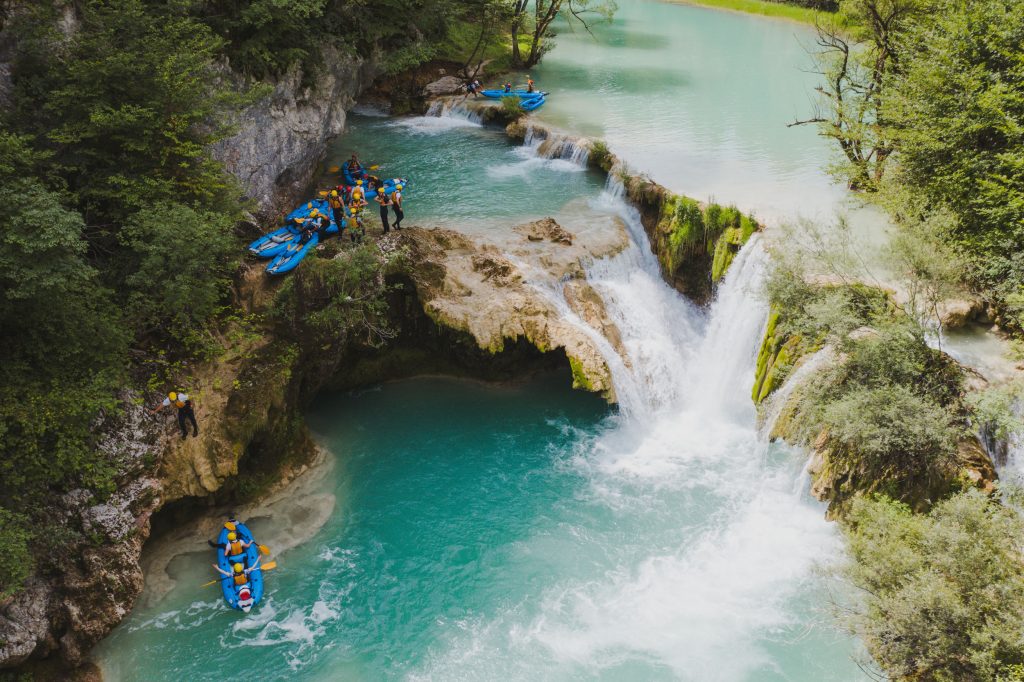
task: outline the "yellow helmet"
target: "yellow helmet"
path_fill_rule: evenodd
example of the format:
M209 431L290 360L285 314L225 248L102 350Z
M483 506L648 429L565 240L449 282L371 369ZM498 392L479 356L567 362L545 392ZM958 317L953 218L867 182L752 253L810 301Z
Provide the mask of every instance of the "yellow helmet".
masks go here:
M361 180L357 180L356 183L357 186L361 186L363 183L363 181Z
M331 190L330 195L332 197L337 197L338 195L338 194L337 190Z
M228 540L234 542L237 538L237 534L233 532L229 532L231 533L228 533L227 538Z
M401 185L396 185L395 188L397 191L401 191L403 190L403 186Z
M313 209L309 214L311 218L314 218L319 216L319 212L317 209Z
M172 401L176 401L177 399L177 393L173 391L168 394L168 398Z
M233 569L235 573L242 573L244 568L242 564L240 563L236 563L233 565Z

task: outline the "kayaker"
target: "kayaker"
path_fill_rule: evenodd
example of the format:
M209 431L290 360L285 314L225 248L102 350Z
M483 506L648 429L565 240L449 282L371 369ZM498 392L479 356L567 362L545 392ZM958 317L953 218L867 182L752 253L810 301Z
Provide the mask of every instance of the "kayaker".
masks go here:
M150 410L150 414L155 414L159 412L163 409L173 404L177 411L178 422L181 432L181 439L187 438L188 432L186 425L186 421L190 422L193 428L193 436L198 437L198 427L193 408L193 405L189 395L179 390L169 392L167 396L160 405L155 408Z
M230 558L241 557L245 551L252 543L239 538L236 532L229 532L227 536L228 541L224 548L224 555Z
M394 210L395 216L394 226L397 231L401 229L400 223L404 218L404 213L402 207L402 195L403 185L397 183L394 190L391 195L391 202Z
M226 578L231 577L236 586L241 586L246 585L249 581L249 575L254 571L258 569L261 557L258 556L253 566L246 568L240 563L233 564L233 572L226 571L222 569L217 565L213 563L213 567Z
M535 84L530 75L527 75L527 92L529 93L533 93L534 91L534 86Z
M338 226L339 231L343 228L344 222L344 203L337 189L335 189L330 191L328 202L332 212L335 224Z
M389 224L388 209L391 204L391 200L384 190L383 185L377 189L375 200L379 205L380 209L380 215L383 227L383 231L385 234L389 232L390 228Z
M353 179L359 179L363 177L363 170L356 153L353 153L350 159L347 163L347 168Z

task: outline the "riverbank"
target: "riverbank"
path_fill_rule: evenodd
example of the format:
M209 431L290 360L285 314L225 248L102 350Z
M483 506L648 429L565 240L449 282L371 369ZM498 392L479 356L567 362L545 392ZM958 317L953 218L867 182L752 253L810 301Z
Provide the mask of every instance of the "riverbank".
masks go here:
M831 13L779 2L773 2L769 0L667 0L676 3L756 15L767 18L786 20L807 24L814 26L823 17L836 16Z

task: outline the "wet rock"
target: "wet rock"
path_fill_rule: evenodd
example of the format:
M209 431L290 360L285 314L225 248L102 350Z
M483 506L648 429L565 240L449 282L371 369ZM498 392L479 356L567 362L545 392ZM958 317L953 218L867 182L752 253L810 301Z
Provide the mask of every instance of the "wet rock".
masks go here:
M561 227L553 218L548 217L543 219L515 227L515 231L523 235L530 241L544 241L571 246L573 242L573 235Z
M984 314L985 308L984 304L980 299L952 299L940 302L937 307L938 315L942 327L948 330L961 328L965 326L976 317Z

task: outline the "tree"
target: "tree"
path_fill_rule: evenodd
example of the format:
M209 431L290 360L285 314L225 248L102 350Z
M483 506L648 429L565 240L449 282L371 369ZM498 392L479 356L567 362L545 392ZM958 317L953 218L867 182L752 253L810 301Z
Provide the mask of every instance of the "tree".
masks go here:
M613 0L604 0L599 4L594 4L589 0L514 0L511 25L513 61L516 65L528 68L538 63L551 45L549 39L553 36L552 24L561 12L567 19L576 21L589 31L587 15L593 14L610 21L617 8ZM520 33L528 32L530 39L530 50L526 58L522 56L520 45ZM532 3L532 17L530 12Z
M970 278L1016 317L1018 327L1024 319L1024 177L1024 25L1023 0L983 0L967 3L944 0L900 41L901 69L893 78L884 114L900 150L897 180L931 209L952 215L951 227L943 237L960 249L971 265Z
M230 278L238 262L238 243L232 231L234 221L231 216L215 212L201 211L173 202L160 202L130 218L119 235L132 254L125 263L124 281L128 288L127 310L130 321L139 334L161 333L165 336L180 339L190 331L200 328L213 317L223 303L230 284Z
M849 601L837 612L843 625L862 640L877 663L893 678L920 682L1017 680L1024 657L1024 523L1018 511L1005 507L978 491L966 491L936 505L928 515L915 515L905 506L885 498L856 500L847 521L846 538L850 558L835 571L856 590Z
M844 0L840 11L847 17L846 25L854 27L853 33L833 18L824 18L818 22L816 63L825 83L817 88L821 101L820 109L810 119L794 121L791 125L818 124L821 135L835 140L843 153L844 161L835 171L847 181L851 189L872 190L877 188L895 147L886 118L885 108L888 80L900 67L900 38L923 9L927 0Z

